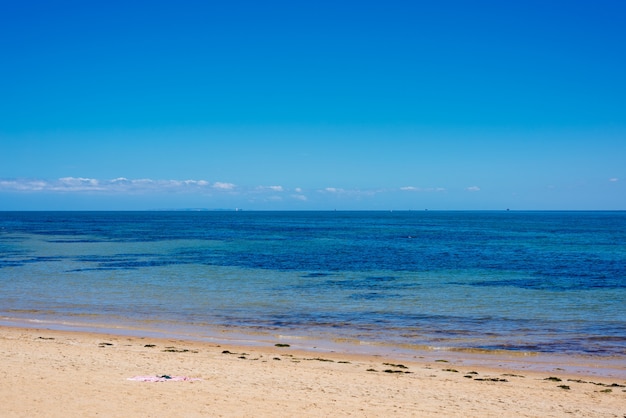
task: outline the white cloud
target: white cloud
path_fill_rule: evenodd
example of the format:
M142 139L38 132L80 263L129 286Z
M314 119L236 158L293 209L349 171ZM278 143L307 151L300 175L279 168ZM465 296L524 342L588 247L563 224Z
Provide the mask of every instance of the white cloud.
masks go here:
M0 179L0 193L96 194L121 195L187 194L195 194L215 196L222 194L244 196L251 198L255 196L266 201L278 201L281 195L283 199L302 202L321 197L354 200L369 199L382 194L404 192L413 193L442 192L446 189L433 187L425 188L412 186L384 189L346 189L339 187L328 187L315 190L317 196L307 195L301 187L290 189L280 185L258 186L241 186L228 182L212 182L202 179L163 179L115 177L111 179L101 179L78 177L63 177L53 180L31 179ZM476 191L480 189L471 187L465 190Z
M464 189L467 191L473 192L477 192L481 190L480 187L476 186L471 186Z
M618 182L619 180L620 179L613 177L615 178L610 178L609 181L612 182Z
M83 191L98 191L103 190L107 187L100 186L100 183L97 179L85 178L65 177L59 179L55 182L47 185L50 190L66 192Z
M381 189L347 189L332 187L328 187L323 189L318 190L319 193L323 193L332 194L343 197L353 198L370 197L380 193L383 193L387 190Z
M47 184L46 182L39 180L0 180L0 190L17 191L38 191L46 189Z
M152 184L154 181L150 179L137 179L135 180L130 180L130 184L136 185L135 184L141 185L144 184Z
M268 190L276 192L283 192L284 190L285 189L281 186L258 186L257 189L260 190Z
M213 184L213 188L215 189L222 190L233 190L236 186L235 184L231 183L220 182L216 182Z
M98 180L94 179L86 178L82 178L66 177L64 178L60 178L59 181L60 183L74 186L79 185L90 185L95 186L99 184Z
M185 185L202 186L208 186L209 184L207 181L203 180L186 180L181 183L184 183Z
M400 187L401 192L402 191L417 192L442 192L446 190L445 188L437 187L429 187L425 188L410 186L406 186L404 187Z
M106 180L78 177L64 177L56 180L22 179L0 180L0 191L25 192L61 192L65 193L84 192L121 193L166 192L198 191L207 189L210 184L207 180L168 180L138 179L129 179L122 177ZM213 186L218 189L227 190L233 189L234 185L227 183L217 183Z

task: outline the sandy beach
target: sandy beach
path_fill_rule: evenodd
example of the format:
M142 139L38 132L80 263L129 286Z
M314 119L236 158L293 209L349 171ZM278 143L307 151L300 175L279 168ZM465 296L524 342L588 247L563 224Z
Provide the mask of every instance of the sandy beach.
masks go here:
M545 417L626 417L626 380L608 376L587 376L558 369L553 371L519 370L481 365L466 366L458 357L447 359L444 353L400 363L391 358L333 353L305 352L289 347L235 346L191 341L133 337L93 333L0 327L0 353L2 360L0 387L0 401L3 417L147 417L168 416L191 417L208 416L243 417L282 416L381 416Z

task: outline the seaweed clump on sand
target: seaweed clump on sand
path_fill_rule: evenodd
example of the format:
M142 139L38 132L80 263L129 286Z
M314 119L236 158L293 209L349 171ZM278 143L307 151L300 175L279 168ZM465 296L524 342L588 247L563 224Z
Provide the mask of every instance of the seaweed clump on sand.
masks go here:
M408 367L402 364L384 363L382 364L385 365L402 369L408 369Z
M188 353L186 352L194 353L198 353L198 351L196 350L182 349L178 349L175 347L165 347L165 349L161 351L163 351L163 352L182 353Z
M475 381L483 381L500 382L508 382L508 380L507 379L499 378L476 378Z

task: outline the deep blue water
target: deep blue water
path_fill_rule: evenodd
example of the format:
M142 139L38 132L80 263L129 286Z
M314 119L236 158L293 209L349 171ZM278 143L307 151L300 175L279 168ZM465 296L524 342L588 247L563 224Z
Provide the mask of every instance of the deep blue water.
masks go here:
M107 324L111 326L180 330L200 336L220 328L319 338L345 338L370 343L386 343L399 345L607 355L626 355L626 212L423 212L0 212L0 319L38 320L50 324Z

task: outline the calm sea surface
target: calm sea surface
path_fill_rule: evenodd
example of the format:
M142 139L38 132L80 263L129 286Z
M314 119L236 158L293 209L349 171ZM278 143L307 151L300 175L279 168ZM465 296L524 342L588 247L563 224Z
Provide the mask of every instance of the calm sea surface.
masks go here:
M589 354L605 356L626 354L626 212L421 212L0 212L0 320L43 323L50 327L78 326L151 330L203 337L225 330L316 339L342 339L371 344L443 348L469 348L523 352Z

